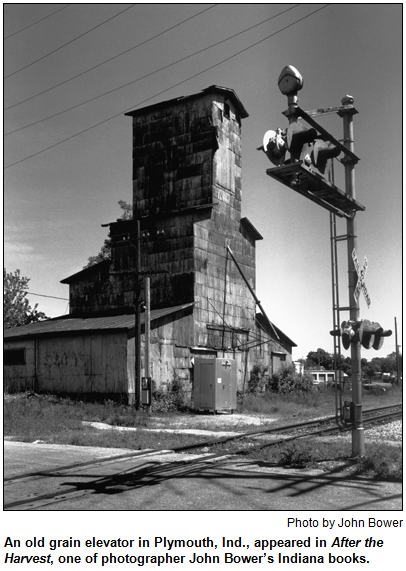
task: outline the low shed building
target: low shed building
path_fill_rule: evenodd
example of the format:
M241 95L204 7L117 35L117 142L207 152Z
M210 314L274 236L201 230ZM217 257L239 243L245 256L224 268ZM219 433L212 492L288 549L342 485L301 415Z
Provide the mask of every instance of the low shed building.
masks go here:
M4 388L7 393L30 391L63 395L72 395L93 398L110 398L127 402L135 392L135 331L134 314L84 318L67 316L6 330L4 334ZM293 342L276 327L280 340L271 339L272 331L261 325L262 316L257 314L257 327L255 331L238 332L240 340L235 332L225 332L229 335L234 334L234 348L218 351L215 345L222 346L222 333L217 326L208 327L211 344L204 346L194 345L194 303L151 311L150 364L151 375L158 387L164 390L176 379L181 385L185 393L192 395L195 357L215 357L236 358L238 389L245 390L255 363L269 362L269 373L279 368L282 363L289 362L289 350ZM141 314L142 332L142 350L145 342L144 314ZM142 374L146 364L142 359ZM242 343L241 336L246 340Z
M127 398L129 394L134 393L134 334L135 330L134 315L122 315L83 318L66 316L15 328L5 331L4 364L5 391L10 393L30 390L56 394L71 394L87 396L120 397ZM152 337L156 339L154 354L155 372L164 378L170 378L169 366L176 357L176 342L181 341L181 336L190 317L193 303L159 310L151 312ZM158 339L165 339L167 344L160 346Z

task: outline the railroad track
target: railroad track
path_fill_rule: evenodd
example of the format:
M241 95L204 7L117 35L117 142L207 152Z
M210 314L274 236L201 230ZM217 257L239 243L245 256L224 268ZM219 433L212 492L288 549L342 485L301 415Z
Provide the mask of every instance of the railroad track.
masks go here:
M4 479L5 493L14 486L23 485L26 489L37 480L45 482L46 491L35 492L11 501L5 501L4 510L22 509L27 510L40 509L45 506L81 497L96 490L102 491L113 478L115 483L125 482L131 475L160 473L157 467L157 459L169 454L187 452L204 448L206 453L194 459L172 462L165 470L165 477L176 477L205 463L223 459L225 456L247 454L247 445L227 450L224 445L241 440L251 439L250 451L257 450L301 438L335 434L352 429L352 425L341 427L337 426L335 417L331 416L294 424L250 431L222 438L212 439L190 445L177 447L171 450L147 450L117 455L101 459L72 464L44 471L14 475ZM389 422L402 417L402 404L397 404L363 411L363 420L365 429L375 425ZM107 467L114 466L114 473L89 480L88 469ZM84 480L75 483L73 488L69 489L69 485L59 480L74 477ZM214 446L214 452L206 454ZM121 463L123 470L117 470ZM282 437L275 439L275 434ZM139 462L134 468L134 461ZM265 439L272 436L272 440ZM220 444L223 449L219 450Z

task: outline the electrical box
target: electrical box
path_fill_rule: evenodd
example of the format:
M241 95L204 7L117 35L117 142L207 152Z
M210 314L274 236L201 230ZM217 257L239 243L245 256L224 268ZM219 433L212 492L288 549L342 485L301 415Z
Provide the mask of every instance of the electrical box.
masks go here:
M225 411L233 412L237 407L237 361L234 359L218 358L194 358L194 406L195 410Z
M350 424L354 422L354 407L353 402L349 401L344 401L342 416L343 419L346 424Z
M141 404L150 406L152 398L151 399L152 379L151 377L142 377L141 390Z

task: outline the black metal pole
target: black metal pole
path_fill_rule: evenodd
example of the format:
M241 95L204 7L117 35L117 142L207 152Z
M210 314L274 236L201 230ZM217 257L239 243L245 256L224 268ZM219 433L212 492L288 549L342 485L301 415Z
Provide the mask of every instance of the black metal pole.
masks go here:
M398 342L397 327L397 320L395 316L394 320L395 330L395 334L396 354L396 359L397 377L396 384L400 386L400 367L399 348Z
M362 393L361 370L361 344L358 340L356 343L351 343L352 398L354 409L354 426L352 432L352 452L354 456L361 456L365 455L364 432L362 414ZM347 220L347 242L348 276L350 319L356 323L359 319L359 301L355 300L354 296L357 280L357 272L354 266L352 254L357 248L356 215L355 209L351 218ZM349 96L342 99L342 104L347 106L341 113L343 119L344 135L344 144L353 154L354 150L353 115L356 112L353 107L353 99ZM345 172L346 195L355 200L355 183L354 160L346 158L344 164Z
M141 271L140 238L140 221L138 218L135 222L135 267L136 271L135 276L134 295L135 317L135 362L134 364L135 368L134 372L135 384L135 404L137 411L141 405L141 330L140 307L140 279Z

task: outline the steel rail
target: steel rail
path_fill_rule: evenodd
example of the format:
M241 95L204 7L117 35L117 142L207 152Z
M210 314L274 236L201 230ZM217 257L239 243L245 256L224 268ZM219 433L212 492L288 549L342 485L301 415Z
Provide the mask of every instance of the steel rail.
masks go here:
M320 434L320 435L333 434L339 432L347 432L353 429L353 424L349 424L344 426L336 426L329 428L321 428L320 430L309 433L298 434L288 438L260 445L260 446L251 448L250 451L258 450L264 448L300 438L304 438L310 436ZM396 412L388 413L381 415L364 419L364 424L367 425L371 424L380 420L394 420L397 416L401 414L401 410ZM241 454L248 451L234 451L233 454Z

